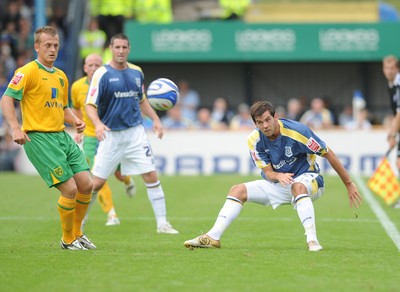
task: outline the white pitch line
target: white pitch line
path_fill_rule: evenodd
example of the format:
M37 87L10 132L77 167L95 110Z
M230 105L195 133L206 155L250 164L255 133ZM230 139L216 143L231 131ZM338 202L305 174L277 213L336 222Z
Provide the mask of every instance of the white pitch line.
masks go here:
M385 230L388 235L392 240L400 252L400 234L394 223L390 219L382 208L379 203L374 197L374 196L371 192L367 187L365 183L360 177L356 176L355 180L360 188L364 198L365 198L368 203L373 211Z

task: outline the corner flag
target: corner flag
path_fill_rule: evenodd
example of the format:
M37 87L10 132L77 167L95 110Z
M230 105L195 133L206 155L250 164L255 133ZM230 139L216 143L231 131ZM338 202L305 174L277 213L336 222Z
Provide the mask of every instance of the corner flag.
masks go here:
M385 156L380 163L374 173L371 177L368 182L368 186L373 192L382 197L386 204L390 205L397 201L397 199L400 195L400 186L396 176L395 175L387 158L387 156Z

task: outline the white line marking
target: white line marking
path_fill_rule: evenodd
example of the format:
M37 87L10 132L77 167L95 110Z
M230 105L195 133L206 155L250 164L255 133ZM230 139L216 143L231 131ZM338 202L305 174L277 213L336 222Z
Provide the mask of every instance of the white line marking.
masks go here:
M392 240L400 252L400 234L395 225L388 216L382 208L379 203L371 192L367 187L365 183L361 178L356 176L355 180L360 188L363 195L365 199L369 204L371 208L382 225L388 235Z
M52 218L53 217L35 216L30 217L24 216L0 216L0 221L56 221L60 219L58 217ZM348 218L320 218L319 221L330 222L361 223L379 223L378 219L372 218L360 218L356 219ZM236 220L242 221L260 222L277 221L298 221L298 217L294 216L292 217L279 217L275 218L261 217L241 217ZM169 218L175 221L211 221L216 219L212 217L171 217ZM121 216L120 219L126 221L154 221L154 217L148 216L135 217L129 216ZM97 216L89 219L91 221L105 221L107 217L101 218Z

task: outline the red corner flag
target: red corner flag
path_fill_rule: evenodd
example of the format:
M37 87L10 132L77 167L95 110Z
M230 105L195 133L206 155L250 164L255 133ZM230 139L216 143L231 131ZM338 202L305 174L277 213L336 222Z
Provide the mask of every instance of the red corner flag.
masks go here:
M385 156L380 163L372 176L368 182L368 187L374 192L378 195L383 198L387 205L391 205L396 201L399 196L400 188L399 183L396 177L386 156Z

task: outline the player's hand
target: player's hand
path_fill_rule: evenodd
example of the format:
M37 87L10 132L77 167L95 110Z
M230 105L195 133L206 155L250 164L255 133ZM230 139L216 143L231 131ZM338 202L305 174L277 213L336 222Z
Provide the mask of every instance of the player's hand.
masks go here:
M24 132L19 128L14 130L13 130L12 134L12 138L14 142L20 145L24 145L28 140L29 142L31 141L29 137L26 132Z
M348 195L350 207L352 208L353 207L358 208L361 203L362 199L361 195L360 195L358 190L355 184L353 182L348 185L347 186Z
M156 133L157 133L157 137L161 140L164 134L164 129L161 122L158 120L154 121L153 122L153 132Z
M96 124L95 130L97 139L100 141L104 141L102 140L106 139L106 131L110 131L110 130L105 124L101 123L97 125Z
M277 175L277 179L282 186L285 187L288 185L291 185L294 181L293 176L295 175L292 173L278 173Z
M75 124L75 126L77 133L81 133L85 130L86 126L86 124L81 120L76 120L74 124Z
M388 145L389 143L389 148L392 149L395 147L396 143L396 139L397 135L395 134L389 133L387 137Z
M82 138L82 134L80 133L75 133L74 138L75 142L79 144L80 143L81 143L83 139Z

